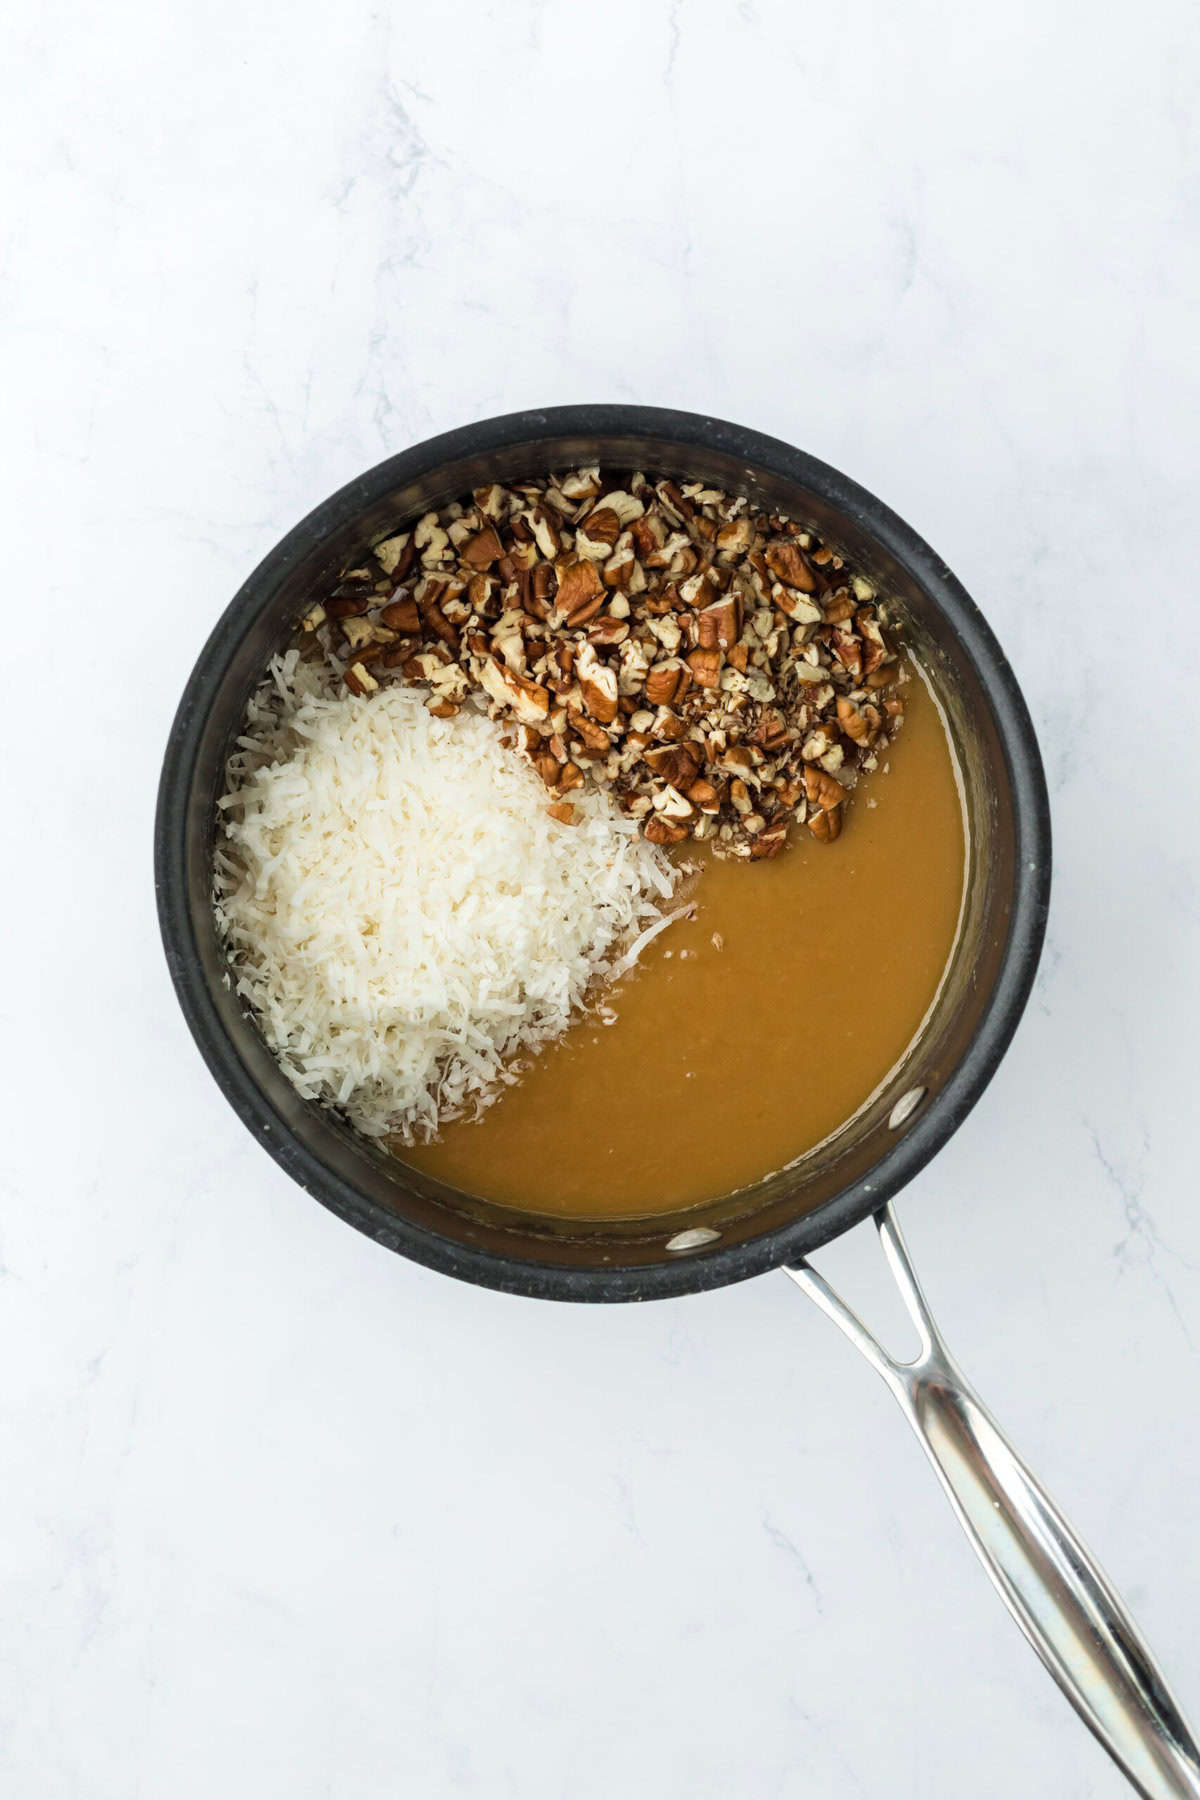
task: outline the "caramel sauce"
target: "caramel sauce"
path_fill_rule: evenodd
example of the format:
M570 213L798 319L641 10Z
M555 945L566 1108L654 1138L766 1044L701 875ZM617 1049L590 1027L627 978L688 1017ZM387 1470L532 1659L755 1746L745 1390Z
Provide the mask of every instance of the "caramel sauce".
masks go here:
M905 685L906 721L881 770L859 783L837 843L819 845L802 829L794 846L773 862L706 861L691 890L698 916L674 924L646 949L634 974L602 997L615 1022L585 1016L478 1120L453 1122L436 1144L401 1151L402 1159L457 1188L528 1212L594 1218L653 1215L718 1197L781 1168L828 1137L860 1108L905 1053L934 998L954 942L963 891L965 844L962 806L953 758L939 711L922 681Z

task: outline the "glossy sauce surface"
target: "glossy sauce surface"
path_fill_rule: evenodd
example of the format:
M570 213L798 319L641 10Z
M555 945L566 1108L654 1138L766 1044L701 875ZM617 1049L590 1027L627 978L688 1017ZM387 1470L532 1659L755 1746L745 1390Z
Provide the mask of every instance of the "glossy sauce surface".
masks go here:
M862 780L849 805L843 835L832 845L817 844L805 830L775 862L708 861L687 894L698 906L695 921L678 921L647 948L635 973L601 998L614 1023L584 1017L481 1117L448 1125L439 1143L402 1151L402 1159L467 1192L533 1212L609 1218L673 1211L754 1182L814 1147L855 1113L905 1052L933 999L954 942L962 894L965 847L961 802L950 748L937 707L919 679L905 685L906 721L881 770Z

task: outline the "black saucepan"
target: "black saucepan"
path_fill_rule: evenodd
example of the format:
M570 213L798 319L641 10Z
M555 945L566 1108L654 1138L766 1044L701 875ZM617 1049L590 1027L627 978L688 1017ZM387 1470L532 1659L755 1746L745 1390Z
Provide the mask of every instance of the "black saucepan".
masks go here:
M156 821L156 884L164 946L183 1012L210 1070L241 1119L298 1183L341 1217L392 1250L464 1280L530 1296L577 1301L641 1300L699 1291L783 1266L835 1317L886 1377L921 1437L954 1506L1010 1608L1080 1712L1145 1795L1200 1795L1200 1766L1185 1727L1119 1601L954 1367L925 1310L887 1202L937 1152L965 1117L997 1067L1023 1011L1042 946L1050 884L1050 819L1036 735L1010 667L981 613L938 556L888 507L831 467L781 442L716 419L651 408L586 405L510 415L458 429L390 458L341 489L292 530L249 577L214 628L185 689L167 746ZM580 1223L515 1212L460 1193L391 1161L329 1113L299 1099L228 987L211 909L215 804L231 742L268 657L337 571L389 528L487 482L530 478L581 462L711 483L813 524L904 611L907 636L939 695L965 784L970 868L964 915L950 970L920 1038L886 1086L853 1122L793 1168L676 1216ZM887 1251L920 1325L923 1349L915 1363L894 1363L803 1260L821 1244L874 1215Z

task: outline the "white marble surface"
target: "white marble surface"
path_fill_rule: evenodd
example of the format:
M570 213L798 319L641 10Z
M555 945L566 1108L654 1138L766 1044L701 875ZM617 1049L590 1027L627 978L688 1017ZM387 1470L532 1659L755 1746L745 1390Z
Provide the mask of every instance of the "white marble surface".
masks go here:
M515 407L608 397L711 410L797 442L861 478L924 531L979 598L1016 664L1044 738L1058 839L1053 928L1034 1003L985 1101L900 1209L941 1319L965 1366L1122 1586L1194 1716L1200 1714L1200 1221L1195 1170L1197 951L1195 509L1199 254L1195 20L1186 4L793 5L790 0L402 5L116 1L101 9L13 0L0 72L6 246L0 266L9 669L3 712L7 841L0 1246L0 1790L34 1800L392 1796L607 1800L609 1795L1094 1800L1126 1791L1001 1613L882 1386L782 1277L644 1310L567 1309L474 1291L389 1257L312 1204L258 1150L220 1098L183 1029L158 947L148 858L154 784L172 709L199 646L242 574L316 501L370 462L439 429ZM829 1256L836 1272L882 1296L873 1244L850 1241Z

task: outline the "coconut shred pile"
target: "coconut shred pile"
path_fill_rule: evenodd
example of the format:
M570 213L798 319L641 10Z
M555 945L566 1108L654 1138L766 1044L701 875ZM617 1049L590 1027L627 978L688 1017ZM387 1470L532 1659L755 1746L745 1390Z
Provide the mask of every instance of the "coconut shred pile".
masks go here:
M518 1075L513 1061L563 1033L597 977L629 964L631 946L668 921L661 908L674 889L676 872L603 791L577 794L577 824L564 825L547 815L544 785L533 770L501 743L495 724L476 712L434 718L421 691L395 683L365 698L325 691L317 674L291 651L273 661L230 762L216 861L216 913L236 982L285 1072L303 1096L336 1104L361 1131L410 1143L434 1136L440 1123L482 1107Z

